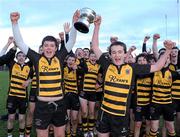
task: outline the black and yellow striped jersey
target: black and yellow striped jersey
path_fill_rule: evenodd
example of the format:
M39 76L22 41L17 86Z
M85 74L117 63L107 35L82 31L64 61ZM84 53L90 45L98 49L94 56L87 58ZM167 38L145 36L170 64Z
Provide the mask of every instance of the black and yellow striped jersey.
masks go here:
M76 93L78 93L77 84L77 71L75 70L73 70L66 66L64 69L64 85L65 93L71 92Z
M99 60L99 62L103 70L104 84L103 93L104 91L104 96L101 107L102 110L110 114L120 116L126 116L129 108L130 106L130 98L132 87L133 84L134 86L135 79L135 75L142 74L149 74L150 72L150 65L145 65L133 64L124 64L119 67L113 64L112 63L103 53Z
M154 73L153 82L153 88L152 101L153 103L162 104L168 104L172 103L171 90L172 82L173 82L172 78L172 74L170 70L167 68L165 68L160 71Z
M78 67L78 73L77 77L79 78L77 78L78 84L78 92L83 91L83 84L84 78L84 74L87 73L87 64L86 64L84 59L83 58L81 59L76 59L76 64Z
M53 57L51 61L50 62L43 56L42 56L39 61L39 79L39 96L50 97L62 96L63 94L61 85L62 77L61 66L60 62L57 57Z
M36 81L36 75L34 67L33 68L33 73L31 85L31 89L37 89L37 81L36 83L37 79Z
M37 87L36 79L36 75L34 71L32 80L31 84L31 88L33 89L36 89Z
M180 79L178 79L174 81L173 82L171 89L172 93L171 92L172 96L172 99L179 100L180 100ZM175 71L177 70L177 66L172 64L170 64L169 67L170 70Z
M10 81L9 94L7 95L12 96L14 96L22 98L26 98L27 96L27 88L26 88L22 86L25 81L28 80L30 74L31 68L30 69L29 65L26 64L22 66L19 64L15 62L11 62L13 63L10 66Z
M136 82L136 90L137 98L136 96L137 104L137 105L142 106L144 106L150 104L151 99L152 85L152 80L150 76L149 77L143 78L138 78Z
M133 70L131 66L127 65L123 65L121 68L120 72L118 72L118 70L116 66L112 65L110 65L106 73L104 84L104 98L102 104L102 110L103 110L114 115L125 116L127 108L126 108L127 106L128 98L131 87L131 83L133 75Z
M86 62L88 70L87 74L86 72L84 76L83 91L86 92L96 92L96 84L99 70L100 66L99 64L93 64L88 61L89 62Z
M27 57L28 55L28 57L32 62L35 68L36 77L37 87L37 96L44 97L56 97L63 96L62 84L63 70L63 66L65 58L66 57L68 53L65 47L62 47L61 50L56 52L56 53L50 60L48 59L43 55L41 55L30 49L28 51Z

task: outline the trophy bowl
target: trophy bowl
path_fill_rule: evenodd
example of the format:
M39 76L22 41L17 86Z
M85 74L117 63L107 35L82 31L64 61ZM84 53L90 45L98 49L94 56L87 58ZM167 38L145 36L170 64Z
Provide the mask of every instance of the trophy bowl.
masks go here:
M74 22L74 26L76 29L77 30L80 32L84 33L88 33L89 31L89 27L91 23L93 23L96 16L95 10L94 12L92 9L88 8L82 8L80 11L80 16L79 20L75 23Z

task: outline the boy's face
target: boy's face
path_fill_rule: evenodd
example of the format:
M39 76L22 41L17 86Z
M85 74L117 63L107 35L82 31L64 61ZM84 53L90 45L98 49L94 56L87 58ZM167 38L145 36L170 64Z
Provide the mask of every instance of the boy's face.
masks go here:
M77 58L83 58L84 57L84 53L82 49L77 49L75 53Z
M45 57L48 57L46 58L51 59L55 54L57 50L57 48L55 42L51 41L45 41L42 47L43 52Z
M85 50L87 49L83 50L84 52L84 58L88 59L89 57L89 50Z
M157 62L153 59L152 59L148 61L150 62L149 63L152 65L153 65Z
M142 57L139 57L137 61L138 64L147 64L147 62L146 58Z
M171 58L177 58L178 54L178 49L172 49L171 54Z
M89 56L89 61L93 64L95 64L97 60L96 55L93 53L92 52Z
M110 56L114 64L118 66L122 65L124 63L124 59L126 54L125 54L123 46L119 45L113 45L111 48L111 52Z
M26 59L26 55L23 53L19 53L16 58L17 58L18 63L23 64L24 64Z
M68 67L72 68L74 66L75 62L75 58L74 57L70 57L67 59L67 63Z

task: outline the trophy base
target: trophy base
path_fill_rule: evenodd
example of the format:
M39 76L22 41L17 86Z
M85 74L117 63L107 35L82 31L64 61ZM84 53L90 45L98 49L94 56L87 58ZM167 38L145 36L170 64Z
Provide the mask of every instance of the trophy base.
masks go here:
M89 29L86 24L85 24L81 22L76 22L74 25L75 28L79 31L83 33L88 33L89 31Z

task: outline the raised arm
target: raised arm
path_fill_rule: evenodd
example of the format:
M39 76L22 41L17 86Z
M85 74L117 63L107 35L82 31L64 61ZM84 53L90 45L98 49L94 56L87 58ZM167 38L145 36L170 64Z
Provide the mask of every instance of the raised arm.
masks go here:
M147 42L150 38L150 36L145 36L144 39L142 48L142 52L147 52L146 45Z
M18 24L18 21L20 17L20 14L17 12L13 12L10 14L10 18L12 23L12 29L14 37L16 44L22 52L26 55L27 55L29 47L25 44L21 35Z
M17 49L15 45L14 47L13 47L4 55L0 56L0 66L6 64L7 64L14 59L15 55Z
M73 24L70 32L69 39L67 42L66 44L65 42L65 47L69 53L71 51L76 41L77 31L74 27L74 23L77 22L80 16L80 14L79 10L76 10L76 11L73 16L73 19L72 24Z
M0 56L4 55L6 52L9 46L14 42L14 39L11 35L8 39L8 42L7 43L3 48L0 53Z
M71 29L70 27L70 23L66 22L65 24L64 22L64 26L65 38L66 43L69 39L69 33Z
M164 46L166 47L166 51L165 52L160 58L154 65L151 65L150 73L151 72L153 72L161 70L165 64L167 60L167 59L169 56L171 52L174 45L172 41L168 40L167 40L165 41L164 42Z
M92 49L94 52L97 58L98 60L102 54L102 52L99 47L99 32L101 21L101 16L96 16L96 18L94 22L94 30L92 38Z
M158 58L159 54L158 54L157 41L160 37L160 35L158 34L154 34L153 37L153 41L152 48L154 57L155 55L156 61Z

